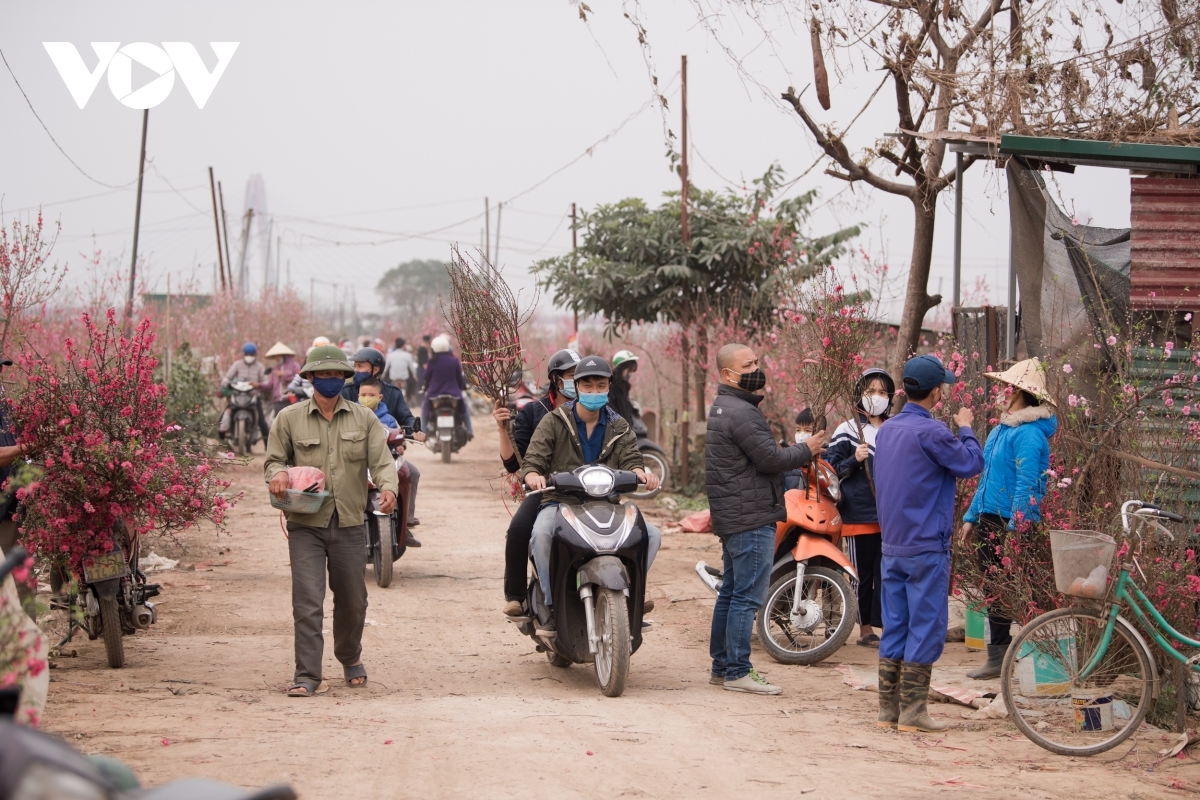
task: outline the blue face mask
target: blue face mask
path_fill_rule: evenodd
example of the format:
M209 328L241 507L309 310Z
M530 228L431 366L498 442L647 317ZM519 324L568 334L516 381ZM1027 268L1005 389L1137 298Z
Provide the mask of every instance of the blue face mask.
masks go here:
M561 389L561 393L569 399L575 399L577 395L574 379L564 379Z
M367 371L365 372L355 372L353 376L353 381L355 385L360 385L364 381L371 377L371 372Z
M608 392L601 393L580 393L578 400L587 410L595 411L599 410L607 404L608 400Z
M333 398L337 396L345 385L345 380L341 377L336 377L318 378L314 377L311 380L314 390L325 398Z

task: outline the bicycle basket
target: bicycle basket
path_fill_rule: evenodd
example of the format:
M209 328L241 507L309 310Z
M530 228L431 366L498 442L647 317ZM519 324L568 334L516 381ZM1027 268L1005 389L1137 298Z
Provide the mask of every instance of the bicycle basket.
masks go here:
M1107 591L1107 579L1116 548L1116 542L1112 537L1098 532L1082 530L1078 531L1051 530L1049 534L1057 590L1061 593L1084 598L1097 599L1104 597Z
M292 489L287 489L285 498L281 500L270 494L270 504L276 508L298 514L312 514L318 512L330 492L307 493Z

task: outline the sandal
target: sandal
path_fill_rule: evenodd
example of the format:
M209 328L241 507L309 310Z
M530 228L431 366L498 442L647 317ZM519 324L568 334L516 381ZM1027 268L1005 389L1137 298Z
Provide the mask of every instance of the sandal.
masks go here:
M290 697L310 697L327 692L329 687L326 681L322 680L319 685L315 685L310 681L297 681L290 685L286 691L286 695Z
M355 665L343 665L344 676L348 686L352 688L361 688L367 685L367 673L364 664L360 663ZM359 678L363 680L359 683L354 683L353 681Z
M880 645L880 637L873 633L865 637L859 639L855 642L859 646L874 648L878 648Z

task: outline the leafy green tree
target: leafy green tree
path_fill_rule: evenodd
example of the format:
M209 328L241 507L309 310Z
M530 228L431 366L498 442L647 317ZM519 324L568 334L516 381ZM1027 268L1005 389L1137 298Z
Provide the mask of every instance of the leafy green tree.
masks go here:
M665 203L653 209L639 198L628 198L584 213L577 224L583 234L579 248L570 254L537 262L533 267L543 288L551 293L556 304L586 314L603 314L610 334L641 322L669 322L683 326L683 370L692 364L692 341L696 344L696 398L702 419L708 357L707 322L736 320L751 331L769 328L783 292L828 265L844 251L844 242L860 233L857 225L815 238L805 230L816 196L815 189L793 198L777 199L784 188L782 168L774 164L744 192L689 189L690 247L683 247L679 192L667 192Z
M426 316L430 310L438 307L440 296L449 293L448 262L434 260L411 260L402 263L386 272L377 285L377 289L399 313L410 318L420 319Z
M218 411L214 401L215 392L212 379L205 374L200 360L191 349L189 343L183 342L172 353L166 404L166 423L180 426L180 430L169 434L170 438L181 438L196 444L203 444L205 439L215 437ZM166 374L165 362L160 362L155 371L154 381L162 383Z

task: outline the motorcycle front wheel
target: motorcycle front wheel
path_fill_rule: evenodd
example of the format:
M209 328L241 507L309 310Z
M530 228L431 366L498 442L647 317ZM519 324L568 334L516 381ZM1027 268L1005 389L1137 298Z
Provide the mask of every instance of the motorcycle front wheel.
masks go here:
M122 630L119 607L115 598L103 599L99 600L100 613L104 644L109 667L114 669L121 668L125 665L125 656L123 647Z
M382 517L373 513L369 515L368 533L375 546L373 550L374 571L377 585L382 588L386 588L390 585L393 575L393 539L390 527L392 523L392 516Z
M603 695L616 698L623 693L628 675L631 653L631 643L627 602L623 592L599 587L596 594L595 623L600 641L594 661L594 669Z
M791 618L794 594L796 590L796 573L794 567L770 586L766 606L759 612L757 623L759 639L772 658L783 664L806 665L818 663L839 650L850 637L855 620L854 595L845 574L828 568L810 566L805 570L801 600L802 622L796 623Z
M648 499L654 497L667 487L669 476L669 466L664 456L655 450L643 449L641 453L646 470L656 475L660 480L661 485L658 489L652 490L639 489L636 496L641 499Z
M235 451L238 456L245 456L249 448L248 441L248 429L245 418L241 417L235 421L235 434L234 438L235 444Z

